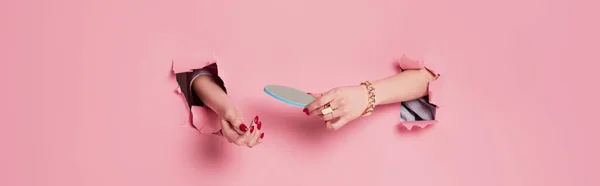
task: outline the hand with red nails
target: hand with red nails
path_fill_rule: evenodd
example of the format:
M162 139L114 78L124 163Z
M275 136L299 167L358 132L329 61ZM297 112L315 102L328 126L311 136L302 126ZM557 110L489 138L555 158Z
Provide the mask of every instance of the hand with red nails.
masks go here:
M257 145L261 142L263 134L262 130L262 123L257 115L248 125L244 122L243 117L240 112L236 109L231 109L220 115L221 127L221 134L231 143L241 146L253 147Z
M200 106L206 106L215 112L219 117L221 125L221 130L215 134L224 136L229 142L234 143L240 146L253 147L259 144L264 136L262 129L262 123L257 116L249 122L245 121L241 112L237 109L235 105L227 95L223 87L218 82L213 74L206 75L198 75L197 78L192 79L191 85L194 92L196 94L203 104Z

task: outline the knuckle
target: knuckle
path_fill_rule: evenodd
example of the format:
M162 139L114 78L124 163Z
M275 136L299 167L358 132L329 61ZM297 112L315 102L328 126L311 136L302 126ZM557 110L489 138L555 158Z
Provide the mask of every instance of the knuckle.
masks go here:
M307 108L313 112L316 112L316 110L318 106L317 105L321 103L319 102L315 102L315 104L309 105Z
M327 129L330 130L335 130L335 128L332 124L328 124L330 125L327 125Z
M347 112L347 108L343 107L340 107L334 111L341 115L345 115Z
M352 111L352 109L348 108L344 108L343 112L345 117L343 118L345 118L344 121L345 121L347 116L351 115Z
M337 95L341 92L339 88L335 88L331 90L331 94L335 96L336 95Z
M340 98L338 102L340 106L341 105L346 105L347 103L347 99L343 98Z
M338 125L334 127L334 130L338 130L342 128L343 125Z

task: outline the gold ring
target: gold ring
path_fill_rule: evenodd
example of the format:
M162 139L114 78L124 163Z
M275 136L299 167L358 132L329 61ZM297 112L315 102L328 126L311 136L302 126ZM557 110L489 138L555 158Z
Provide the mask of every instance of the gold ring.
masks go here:
M322 110L321 111L322 114L325 115L333 112L333 110L328 104L324 106L326 107L326 108Z

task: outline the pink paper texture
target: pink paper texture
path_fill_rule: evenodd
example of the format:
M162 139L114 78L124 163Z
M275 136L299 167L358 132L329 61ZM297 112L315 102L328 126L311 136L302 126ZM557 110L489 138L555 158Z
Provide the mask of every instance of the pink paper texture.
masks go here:
M596 74L599 68L598 1L532 0L481 1L471 0L344 0L230 1L186 0L166 1L98 0L78 1L74 0L39 1L0 1L1 85L0 185L13 186L162 186L331 185L492 186L600 186L600 143L597 109L599 90ZM338 131L327 131L320 120L306 116L300 109L282 104L266 95L261 89L268 84L281 84L312 92L326 91L335 86L355 85L396 73L397 61L403 56L420 60L442 75L444 93L432 95L434 100L443 99L435 126L400 128L398 105L376 107L374 115L354 121ZM171 64L183 56L199 66L217 61L231 99L236 103L248 121L256 115L261 117L265 134L263 143L251 149L228 144L221 136L203 134L189 124L189 110L179 95L172 91L178 86L172 73L189 67ZM208 117L197 117L199 123L212 117L208 111Z

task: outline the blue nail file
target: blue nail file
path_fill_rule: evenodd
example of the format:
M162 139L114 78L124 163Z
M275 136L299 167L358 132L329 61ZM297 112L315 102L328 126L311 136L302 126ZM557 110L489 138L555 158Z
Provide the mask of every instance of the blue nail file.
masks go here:
M315 98L307 93L294 88L278 85L268 85L264 87L264 92L270 96L280 101L296 107L307 107L305 106L314 100L315 100Z

